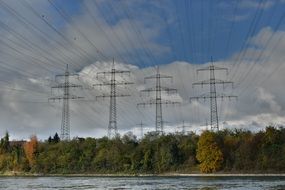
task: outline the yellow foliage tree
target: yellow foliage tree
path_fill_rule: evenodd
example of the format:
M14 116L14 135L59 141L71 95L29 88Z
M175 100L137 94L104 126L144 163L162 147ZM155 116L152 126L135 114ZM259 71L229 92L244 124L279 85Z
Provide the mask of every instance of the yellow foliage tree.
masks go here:
M24 151L27 159L29 163L29 166L32 167L35 163L36 158L36 154L38 147L38 141L36 136L32 136L29 141L24 144Z
M201 135L198 142L197 156L196 154L197 159L200 163L199 168L200 166L200 171L204 173L209 173L218 171L221 167L223 162L223 154L221 150L216 141L216 138L215 133L208 131L204 131Z

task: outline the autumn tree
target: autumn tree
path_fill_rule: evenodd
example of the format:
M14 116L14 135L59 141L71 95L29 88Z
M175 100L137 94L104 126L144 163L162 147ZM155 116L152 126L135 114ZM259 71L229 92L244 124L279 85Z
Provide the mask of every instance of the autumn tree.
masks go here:
M219 146L218 145L216 138L216 134L213 132L208 131L204 131L201 135L198 142L197 155L196 154L197 159L200 163L200 168L201 172L206 173L216 172L216 171L220 170L223 162L223 154Z
M24 151L27 159L29 163L29 166L32 167L35 165L36 158L38 147L38 141L36 136L32 136L29 141L24 144Z

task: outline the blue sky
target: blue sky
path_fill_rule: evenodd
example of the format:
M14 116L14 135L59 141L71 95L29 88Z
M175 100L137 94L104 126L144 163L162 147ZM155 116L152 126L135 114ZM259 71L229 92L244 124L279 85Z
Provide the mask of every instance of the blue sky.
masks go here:
M204 63L209 61L211 56L213 56L215 60L223 60L240 51L244 42L259 32L262 27L269 26L274 28L281 14L284 14L284 4L275 3L271 6L267 8L246 7L242 7L238 1L203 1L196 0L192 1L176 1L177 17L175 23L168 27L175 38L172 49L176 51L179 59L195 63ZM160 35L162 39L167 39L167 34ZM253 22L256 23L250 32L249 29ZM188 2L188 7L186 11L185 6L185 2ZM166 63L169 60L165 60ZM188 24L190 21L191 25Z
M152 66L155 64L167 64L176 60L185 61L196 64L207 63L212 55L215 60L224 60L245 49L249 45L247 40L254 36L264 27L271 27L274 31L284 12L285 4L282 0L222 0L194 0L190 1L186 0L172 1L173 0L156 1L136 0L138 1L119 0L93 1L87 0L83 1L73 0L57 0L52 3L66 12L68 15L68 19L73 19L82 15L86 14L86 6L88 6L90 11L97 12L95 16L102 20L110 27L114 27L123 21L127 21L128 27L122 29L125 33L130 32L134 33L137 40L130 43L140 43L141 47L136 47L122 55L131 63L143 67ZM59 28L64 28L67 24L63 18L54 9L49 3L48 9L53 16L52 22ZM167 49L159 53L154 52L145 45L145 41L149 40ZM144 33L148 30L158 33L153 36L149 37ZM108 55L114 57L120 61L119 55ZM277 28L281 31L285 27L281 25ZM116 48L123 48L122 43ZM103 50L105 49L101 49L103 53L109 54Z
M159 34L152 40L157 43L170 48L172 50L156 57L156 64L166 64L176 60L186 61L197 64L208 62L211 56L216 60L222 60L226 59L244 48L248 39L255 35L264 27L270 27L274 30L281 17L284 12L284 2L280 1L262 0L248 0L250 1L238 0L225 1L217 0L196 0L190 1L186 0L172 1L111 1L99 1L99 5L100 15L110 26L115 25L123 19L128 19L135 20L130 24L136 27L136 22L142 22L145 28L156 28L159 26ZM76 15L82 13L78 1L73 1L59 0L57 4L65 4L65 9L72 14ZM143 66L149 66L152 60L149 58L144 62L136 60L136 64ZM145 56L146 54L141 51L138 56ZM145 38L142 30L142 37L141 41ZM285 27L281 26L277 29L282 29Z

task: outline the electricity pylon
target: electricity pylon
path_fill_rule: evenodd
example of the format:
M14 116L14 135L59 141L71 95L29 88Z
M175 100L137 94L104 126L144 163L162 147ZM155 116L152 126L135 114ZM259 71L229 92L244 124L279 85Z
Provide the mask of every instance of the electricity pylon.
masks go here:
M219 130L219 120L217 104L217 99L221 99L228 98L231 100L231 98L237 98L237 96L231 95L229 95L222 93L217 94L216 89L216 85L219 84L223 85L223 88L225 84L231 84L233 88L233 82L229 81L220 80L215 78L215 71L219 70L222 71L226 71L228 75L228 70L227 68L217 67L213 65L212 57L211 59L211 65L205 68L199 69L197 70L197 74L201 71L209 71L210 73L210 79L194 83L193 82L193 87L196 85L201 85L201 86L205 85L209 85L210 87L210 91L208 94L204 94L200 96L195 97L191 97L190 100L194 100L192 99L198 100L203 99L205 102L207 98L208 99L210 100L210 122L211 130Z
M138 124L135 125L140 126L140 135L142 139L144 135L143 129L145 125L146 126L142 121Z
M64 82L57 85L50 88L55 89L63 89L63 95L55 96L52 97L47 100L51 101L50 100L56 101L54 100L63 100L62 117L61 127L61 131L60 136L61 140L66 140L66 141L70 140L70 119L69 104L69 100L72 99L81 99L84 97L80 97L75 95L70 94L70 88L82 88L82 85L74 84L70 83L69 81L70 77L75 76L79 77L79 75L70 73L68 67L68 63L66 66L66 70L64 74L56 75L56 82L58 78L64 78Z
M161 79L171 79L172 81L173 77L172 76L168 76L166 75L160 74L159 67L158 65L156 72L156 74L148 77L145 77L145 81L149 79L154 79L156 83L156 86L151 88L147 88L147 89L140 91L142 92L146 92L148 93L155 92L155 98L151 98L151 99L145 102L139 103L136 105L138 106L155 105L156 107L156 113L155 126L155 130L157 134L163 134L164 131L163 126L164 126L163 123L164 123L163 118L162 106L163 104L167 105L169 104L173 105L181 103L179 102L175 102L170 100L166 100L162 99L161 94L161 92L173 93L177 93L177 89L165 87L161 86Z
M179 125L178 128L181 128L181 132L184 136L186 133L186 127L191 127L192 126L187 126L185 125L185 121L183 119L183 123L180 127Z
M94 84L94 86L109 86L110 88L110 94L105 94L98 96L96 96L96 99L101 98L110 98L109 113L109 117L108 134L108 138L116 137L118 133L117 124L117 109L116 98L118 97L122 97L131 96L128 94L117 94L117 86L121 86L133 84L132 82L120 82L116 80L116 75L118 74L122 74L120 75L126 74L130 75L130 71L126 71L120 70L115 69L115 63L113 58L113 61L111 71L102 72L98 72L97 75L97 79L101 76L103 75L105 77L108 75L110 78L109 82L105 82L98 84Z

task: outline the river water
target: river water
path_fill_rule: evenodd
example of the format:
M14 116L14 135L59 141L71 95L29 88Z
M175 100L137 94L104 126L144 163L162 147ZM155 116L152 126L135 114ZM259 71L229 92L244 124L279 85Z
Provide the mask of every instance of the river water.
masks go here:
M260 189L269 190L285 190L285 177L0 177L0 190L51 190L51 189L55 190L82 189L86 190L97 189L133 189L137 190L150 189L174 189L213 190L219 189L226 190L262 190Z

